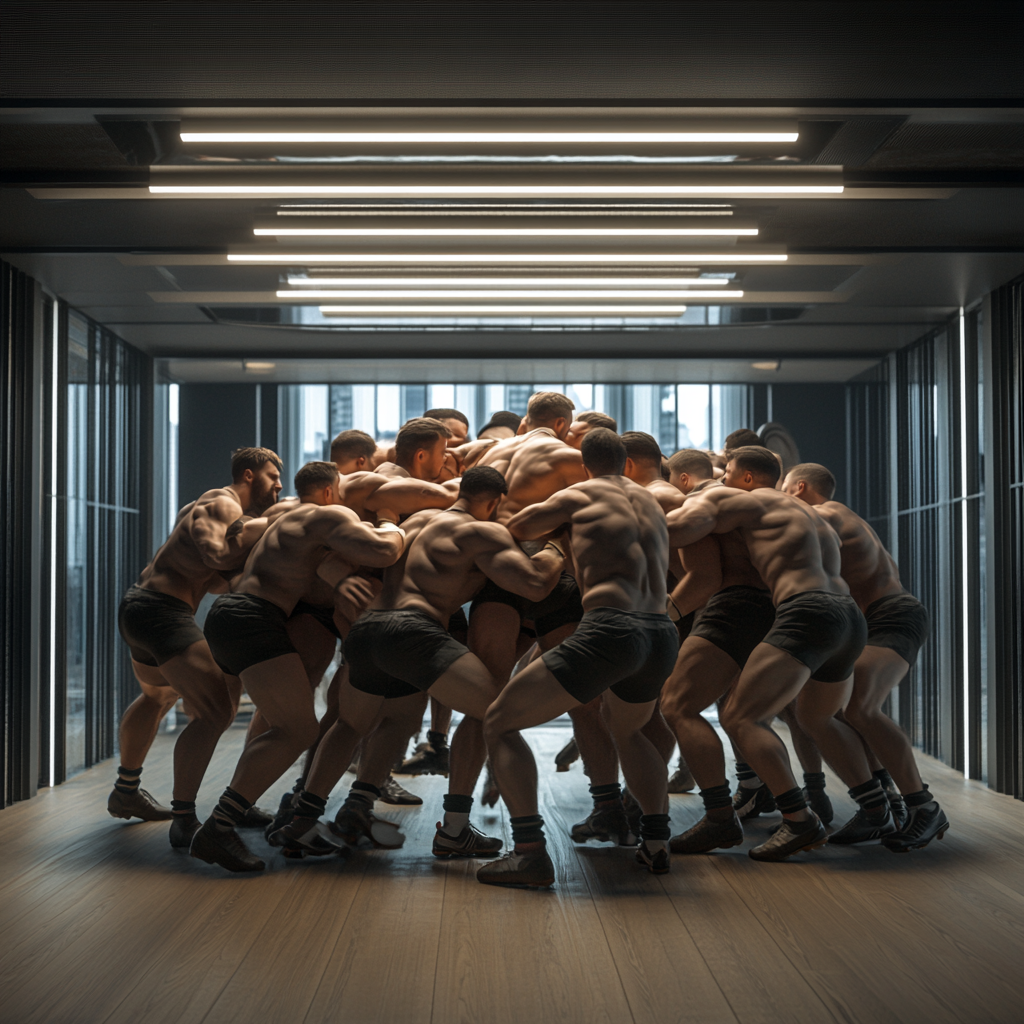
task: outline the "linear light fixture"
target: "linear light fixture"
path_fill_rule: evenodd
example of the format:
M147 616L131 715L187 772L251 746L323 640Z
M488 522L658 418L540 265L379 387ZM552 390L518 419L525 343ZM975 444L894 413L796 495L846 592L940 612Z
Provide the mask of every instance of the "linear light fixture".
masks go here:
M357 131L182 131L180 137L183 143L224 143L383 144L617 144L772 143L791 143L797 141L799 132L739 131L422 131L361 132Z
M321 277L313 278L288 275L287 282L289 286L330 287L340 286L353 287L407 288L413 287L450 288L475 287L491 288L542 287L586 287L590 288L621 287L724 287L732 283L729 277L707 278L589 278L507 278L427 277L405 278L341 278Z
M623 264L627 263L648 264L680 264L785 262L788 258L784 253L747 254L727 252L707 254L681 253L512 253L274 253L227 253L227 261L294 265L335 263L370 264L521 264Z
M445 299L449 298L468 299L534 299L538 298L585 299L646 299L665 300L703 298L743 298L743 291L734 289L727 290L687 291L600 289L447 289L443 290L409 289L347 289L343 290L280 290L275 293L278 298L323 299L330 298L353 299Z
M512 305L508 306L478 305L422 306L390 305L386 306L320 306L320 312L325 315L362 316L369 315L416 316L442 315L447 316L587 316L678 316L686 311L686 305L658 306L602 306L586 305L546 306Z
M505 228L496 226L483 228L458 227L450 228L378 228L319 228L293 227L253 228L255 236L323 236L346 237L664 237L689 236L758 236L757 227L688 228L684 227L577 228L557 227Z
M968 432L966 324L964 307L960 307L958 320L959 332L959 369L961 496L960 507L961 529L962 645L962 720L963 742L963 774L966 779L971 778L971 735L970 680L972 641L969 610L970 592L969 508L968 465Z
M304 196L399 197L600 197L773 196L778 198L843 194L844 186L840 184L752 184L562 185L517 185L513 184L489 185L451 184L446 185L412 184L380 185L358 184L340 185L248 184L213 185L170 184L148 186L152 195L225 197L229 196L254 197Z

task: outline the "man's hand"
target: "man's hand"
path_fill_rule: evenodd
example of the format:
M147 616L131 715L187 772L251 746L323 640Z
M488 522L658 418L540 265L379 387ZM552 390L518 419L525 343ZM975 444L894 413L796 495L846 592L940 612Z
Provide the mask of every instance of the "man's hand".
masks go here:
M335 589L334 596L336 611L340 614L350 623L359 618L369 605L380 592L382 588L380 581L357 575L352 575L341 581Z

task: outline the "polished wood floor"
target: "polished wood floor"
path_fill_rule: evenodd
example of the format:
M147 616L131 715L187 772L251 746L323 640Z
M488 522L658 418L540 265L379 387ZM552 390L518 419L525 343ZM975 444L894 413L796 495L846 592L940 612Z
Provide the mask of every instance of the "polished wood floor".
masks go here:
M658 879L640 871L627 849L572 846L565 829L588 810L586 783L578 762L570 773L554 774L551 757L569 734L556 725L530 733L541 764L542 805L558 875L555 889L540 892L483 888L473 878L474 862L444 863L431 858L429 844L445 782L438 778L403 780L426 799L423 807L398 812L409 839L400 852L357 852L347 861L284 862L259 840L252 841L269 859L261 876L231 876L168 848L165 824L127 824L108 817L104 806L114 767L109 762L0 815L0 1018L4 1024L306 1022L623 1024L805 1022L1021 1022L1024 1014L1024 804L993 793L925 757L927 774L953 825L945 840L915 854L896 856L882 849L828 849L779 865L758 865L745 852L771 828L776 816L751 822L747 846L713 855L674 859L672 874ZM243 735L237 727L225 737L200 798L206 812L229 777ZM143 781L159 797L169 798L172 736L159 737ZM674 829L686 827L701 814L696 796L672 797ZM500 811L474 814L478 825L509 837L507 815ZM841 822L852 810L838 783L829 780Z

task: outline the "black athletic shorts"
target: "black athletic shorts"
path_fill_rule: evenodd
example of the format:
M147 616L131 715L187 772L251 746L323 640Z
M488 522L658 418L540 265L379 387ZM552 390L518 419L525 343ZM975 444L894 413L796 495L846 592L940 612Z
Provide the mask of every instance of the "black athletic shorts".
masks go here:
M118 628L121 636L129 647L133 660L152 667L159 667L172 658L182 653L195 642L204 640L204 634L196 622L192 608L184 601L157 591L145 589L133 585L126 591L118 610Z
M584 615L579 588L575 579L570 573L562 573L550 594L540 601L534 602L505 590L489 579L473 599L470 615L480 605L488 602L505 604L513 608L519 613L521 620L532 622L534 635L541 638L562 625L579 623Z
M867 645L891 649L911 665L915 663L920 649L927 638L930 627L929 613L923 604L913 594L905 593L882 598L872 603L865 612L868 626Z
M680 645L691 634L696 618L697 612L694 611L674 621L679 639Z
M448 629L449 634L457 641L462 644L468 643L468 620L465 611L461 605L452 614L449 620Z
M679 643L676 627L665 613L628 612L605 607L586 611L575 632L551 650L542 655L542 660L566 691L580 703L587 703L609 689L625 702L642 703L656 700L675 664Z
M437 620L423 612L408 610L368 611L353 626L343 642L343 652L350 671L349 681L353 687L366 693L387 698L403 697L428 690L453 663L468 652L468 648L453 638Z
M774 625L763 641L787 652L809 668L813 679L825 682L842 682L850 676L867 640L867 622L852 597L836 595L821 591L808 591L786 599L777 606Z
M690 634L708 640L728 655L742 668L756 646L765 639L775 620L775 610L769 591L744 585L729 586L711 597L697 618Z
M334 618L334 606L319 606L300 600L293 609L292 617L302 614L308 614L327 630L340 639L341 635Z
M273 602L251 595L236 593L219 596L210 609L204 627L206 637L215 660L222 670L236 677L250 667L283 655L297 653L287 633L285 612Z

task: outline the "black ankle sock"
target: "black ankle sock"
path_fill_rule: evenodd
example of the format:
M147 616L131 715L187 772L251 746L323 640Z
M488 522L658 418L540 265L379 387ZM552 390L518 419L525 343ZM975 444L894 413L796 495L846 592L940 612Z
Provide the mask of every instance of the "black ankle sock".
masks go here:
M599 808L603 805L608 805L620 803L622 798L621 784L617 783L611 784L606 784L595 786L589 786L589 792L593 799L595 808Z
M171 807L175 817L180 817L195 816L196 806L195 801L182 801L171 799Z
M809 790L824 790L826 786L825 772L805 772L803 775L805 788Z
M756 773L746 762L737 761L735 766L736 768L736 774L738 781L752 780L758 778Z
M730 786L727 782L721 785L700 790L700 794L706 811L710 810L723 809L731 806L731 799Z
M775 797L777 809L784 815L797 813L807 808L807 804L802 789L798 788L794 788ZM791 822L791 824L797 825L803 823Z
M640 822L640 828L641 838L645 840L659 840L666 841L671 838L671 831L669 825L670 818L668 814L651 814L649 815L641 815Z
M427 741L436 752L448 746L447 734L445 733L432 730L428 730L427 735Z
M326 809L326 800L303 789L293 803L293 809L297 817L315 819L319 819Z
M349 806L354 806L367 810L372 808L376 799L380 798L381 792L379 788L369 783L357 781L352 786L345 802Z
M140 784L140 777L143 770L141 767L136 769L129 769L119 765L118 770L118 777L114 784L114 788L123 793L128 794L134 793L138 791Z
M472 796L448 793L443 797L443 810L447 812L468 814L471 813L474 800Z
M934 801L934 797L930 794L928 785L926 783L919 792L904 795L904 801L909 808L911 808L925 805Z
M888 801L879 779L873 777L871 780L848 790L850 797L854 799L860 807L869 817L876 818L884 816L888 811Z
M232 828L242 823L248 810L252 807L251 803L235 791L228 787L224 791L213 811L213 818L218 825L223 828Z
M302 777L296 779L292 789L292 793L296 794L300 793L304 789L306 780Z
M889 772L884 767L872 773L874 778L882 785L883 790L896 790L897 788L894 783Z
M526 843L543 842L545 838L543 830L544 821L540 815L527 815L529 816L514 817L510 818L513 842L516 845Z

